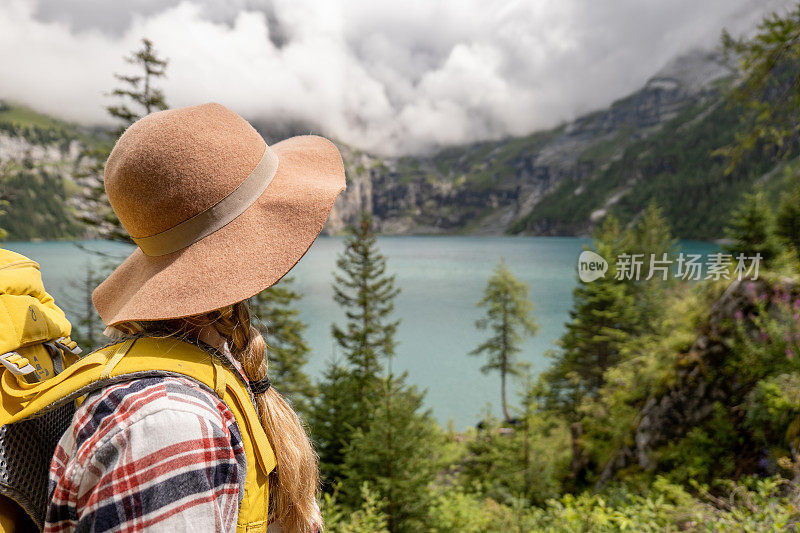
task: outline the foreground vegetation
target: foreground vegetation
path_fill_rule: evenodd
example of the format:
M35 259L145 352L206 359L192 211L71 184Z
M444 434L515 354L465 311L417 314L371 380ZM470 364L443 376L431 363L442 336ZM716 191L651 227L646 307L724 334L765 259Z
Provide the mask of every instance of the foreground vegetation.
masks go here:
M477 429L462 435L431 426L429 416L420 410L417 393L390 374L391 349L380 355L368 401L347 383L355 368L353 359L324 377L310 417L312 433L320 443L326 483L323 507L332 531L732 531L782 531L799 529L800 369L800 195L800 177L789 164L781 178L782 188L763 181L724 222L730 264L714 273L706 268L697 282L685 281L684 264L666 278L626 277L615 260L627 253L678 261L670 218L654 203L636 213L635 223L624 225L610 214L595 232L591 248L611 263L604 278L577 285L567 328L544 375L524 378L524 393L501 419L485 418ZM792 158L797 137L793 111L763 105L772 90L788 87L768 69L792 69L799 54L800 8L783 19L770 17L752 42L728 42L743 58L745 71L753 75L731 99L752 126L735 131L722 151L700 144L696 157L709 159L722 177L753 172L744 162L754 151ZM485 351L492 367L504 377L520 373L506 338L535 331L528 306L516 304L524 294L502 269L491 279L481 305L495 313ZM383 278L386 266L374 254L352 255L338 265L351 274L346 289L355 291L347 303L359 302L361 313L350 313L352 338L367 338L366 329L380 332L389 314L371 312L369 301L389 310L390 292L373 293L370 287L392 285ZM737 255L760 258L759 272L736 270ZM358 250L369 236L368 225L352 235L348 250ZM339 417L340 425L326 423L351 408L362 418ZM518 321L496 319L508 313L519 316Z
M462 434L437 428L420 408L419 395L376 362L370 393L358 392L358 365L334 365L319 385L319 395L312 400L311 429L319 445L326 485L323 507L331 531L778 531L795 530L800 519L800 468L796 456L800 435L800 285L796 249L776 234L776 226L769 210L751 211L760 204L753 200L736 213L750 216L748 225L731 223L732 251L762 246L762 238L782 244L783 250L763 264L758 276L738 280L732 266L720 279L697 282L617 280L613 267L605 278L577 286L571 319L549 370L537 379L529 378L511 416L484 419L480 427ZM624 230L610 217L596 234L593 248L607 257L626 252L675 254L674 242L659 208L652 205L634 228ZM354 284L367 296L372 283ZM360 317L349 331L358 338ZM384 279L370 274L348 279ZM376 318L370 331L382 331ZM489 285L497 290L497 273ZM349 301L376 301L369 296ZM347 268L368 263L357 260Z
M336 273L336 301L346 309L346 322L331 326L343 359L332 362L321 379L313 381L302 371L309 354L295 302L301 297L286 279L253 299L252 308L261 316L270 351L271 374L276 387L290 394L306 419L319 452L324 485L321 503L328 531L354 532L407 531L786 531L800 521L800 466L795 455L800 434L800 305L797 249L780 236L770 211L754 196L737 213L730 226L731 251L755 249L766 241L777 245L756 279L721 279L696 282L616 279L614 265L604 278L577 285L570 321L548 371L535 379L514 363L514 352L503 352L502 325L531 333L533 322L502 321L503 302L514 302L514 312L530 318L531 306L519 303L527 295L502 263L490 280L481 306L487 310L489 353L484 354L493 371L512 366L524 381L522 396L508 399L508 415L484 418L480 427L461 433L439 427L423 407L423 395L392 370L395 331L403 326L393 318L394 281L366 215L347 240ZM675 254L674 241L659 208L652 204L634 227L625 229L610 217L597 232L592 248L609 258L624 252Z
M393 315L397 289L367 213L350 231L335 272L335 301L345 310L345 322L331 325L342 359L331 362L320 380L311 380L302 370L310 354L295 302L302 297L287 279L251 300L269 345L273 383L291 396L307 422L319 454L323 481L321 505L329 532L501 531L783 531L800 529L800 235L800 178L793 163L785 165L779 185L767 180L755 191L744 177L763 171L745 162L754 150L778 159L794 155L797 136L791 111L765 112L761 104L777 78L762 75L759 53L773 58L772 49L793 50L800 30L800 8L784 19L769 19L753 42L728 43L742 54L754 81L743 86L751 96L731 100L755 124L730 133L724 151L707 144L662 146L674 159L701 162L701 173L690 179L675 173L675 184L706 188L708 176L727 177L730 191L748 192L735 213L709 204L685 204L666 199L663 206L639 203L659 192L658 182L647 184L652 194L631 193L637 204L621 202L616 212L606 217L593 235L592 249L610 261L605 277L577 285L566 332L551 354L551 364L544 374L532 377L518 361L518 339L537 330L525 288L502 263L490 279L480 305L487 315L476 326L487 331L486 340L470 354L487 358L486 371L499 373L499 380L522 379L522 396L502 399L503 418L486 417L475 429L461 433L439 427L424 408L424 394L393 371L396 331L402 326ZM729 239L725 253L761 257L760 271L737 276L735 259L728 267L693 283L670 271L667 278L624 277L616 259L628 253L678 262L673 222L679 222L681 210L717 216ZM97 318L89 307L75 324L86 349L99 342ZM800 49L784 61L771 62L790 70ZM652 165L670 172L652 159L636 156L637 165ZM92 285L100 274L89 271L85 284ZM698 135L715 124L697 122Z

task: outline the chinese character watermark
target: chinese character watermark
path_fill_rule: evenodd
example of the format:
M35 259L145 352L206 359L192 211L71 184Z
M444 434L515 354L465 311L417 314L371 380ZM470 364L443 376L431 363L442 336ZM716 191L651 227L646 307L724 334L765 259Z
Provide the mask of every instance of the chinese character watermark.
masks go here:
M749 255L740 252L735 256L721 252L710 253L704 261L702 254L682 253L671 259L667 253L660 254L624 253L616 257L614 279L635 281L657 279L666 280L671 276L677 279L689 281L710 280L757 279L762 258L760 253ZM581 253L578 262L578 272L580 280L587 283L605 276L609 268L608 261L597 253L588 250Z

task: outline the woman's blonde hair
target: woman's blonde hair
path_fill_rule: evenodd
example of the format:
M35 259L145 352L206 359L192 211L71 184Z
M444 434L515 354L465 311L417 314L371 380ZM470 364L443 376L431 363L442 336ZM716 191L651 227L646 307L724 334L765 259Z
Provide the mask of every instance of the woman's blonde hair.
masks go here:
M270 475L270 499L269 522L278 521L286 531L302 533L313 532L323 526L316 498L319 486L318 459L302 422L289 404L274 388L270 387L266 392L255 396L261 422L275 452L277 467ZM231 353L241 364L245 374L250 381L260 380L266 376L268 365L265 340L259 331L252 323L248 304L244 301L206 314L171 320L147 322L125 322L114 327L127 334L151 334L187 337L195 336L200 329L211 326L227 343Z

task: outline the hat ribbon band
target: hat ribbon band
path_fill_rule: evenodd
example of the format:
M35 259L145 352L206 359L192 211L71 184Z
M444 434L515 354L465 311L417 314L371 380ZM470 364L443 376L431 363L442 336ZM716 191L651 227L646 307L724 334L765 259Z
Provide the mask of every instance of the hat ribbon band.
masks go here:
M278 166L278 156L267 146L259 163L247 178L235 189L216 204L184 221L162 232L146 237L132 239L147 256L160 256L169 254L187 247L222 228L235 219L251 206L261 195L275 176Z

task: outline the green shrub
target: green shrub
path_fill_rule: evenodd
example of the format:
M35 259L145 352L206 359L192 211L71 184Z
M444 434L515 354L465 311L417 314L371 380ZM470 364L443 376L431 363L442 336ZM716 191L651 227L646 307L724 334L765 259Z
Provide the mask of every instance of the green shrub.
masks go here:
M382 503L376 493L370 487L368 483L364 483L361 488L362 502L360 507L352 511L341 506L337 501L337 491L324 494L321 504L321 509L325 526L325 530L334 533L388 533L386 516L383 511Z
M800 433L800 374L792 373L770 377L759 382L748 396L746 406L745 425L761 444L781 443L788 447L797 445L798 434Z

